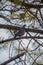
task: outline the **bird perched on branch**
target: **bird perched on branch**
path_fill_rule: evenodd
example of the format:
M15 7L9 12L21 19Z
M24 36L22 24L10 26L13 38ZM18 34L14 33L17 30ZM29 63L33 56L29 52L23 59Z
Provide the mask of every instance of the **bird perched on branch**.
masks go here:
M25 29L24 29L26 25L23 25L22 29L21 27L20 30L15 34L14 38L18 37L22 37L24 35L25 31Z

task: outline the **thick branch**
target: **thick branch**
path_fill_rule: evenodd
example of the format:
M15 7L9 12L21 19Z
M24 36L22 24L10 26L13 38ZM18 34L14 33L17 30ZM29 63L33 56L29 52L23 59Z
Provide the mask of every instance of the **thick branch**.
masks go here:
M12 30L19 30L21 28L19 27L10 25L6 25L0 24L0 28Z
M37 36L36 37L32 36L28 36L26 37L27 36L24 37L12 38L0 41L0 44L4 44L2 43L7 42L15 40L26 39L30 38L35 39L33 38L38 39L43 39L43 37L39 36L41 37Z
M19 27L10 25L6 25L0 24L0 28L12 30L19 30L21 28ZM28 28L24 28L27 33L29 31L30 32L43 34L43 30L33 29Z
M5 65L11 62L11 61L15 61L14 60L19 58L20 57L24 55L25 51L19 54L14 57L13 57L6 61L1 64L1 65Z
M24 6L27 8L38 8L36 9L40 8L43 8L43 4L39 4L29 3L23 3L23 7Z

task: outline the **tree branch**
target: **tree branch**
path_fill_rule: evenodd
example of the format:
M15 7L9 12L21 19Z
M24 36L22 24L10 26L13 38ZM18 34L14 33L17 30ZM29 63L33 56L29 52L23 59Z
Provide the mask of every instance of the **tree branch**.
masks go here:
M6 20L6 21L10 23L10 19L9 19L6 17L2 15L0 15L0 18L2 18Z
M12 30L20 30L21 27L9 25L6 25L0 24L0 28ZM26 32L30 32L43 34L43 30L33 29L28 28L24 28Z
M34 8L38 9L39 8L43 8L43 4L39 4L29 3L23 3L23 7L24 6L27 8Z
M43 37L42 36L38 37L40 36L24 36L24 37L12 38L0 41L0 44L4 44L2 43L7 42L15 40L26 39L30 38L35 39L33 38L38 39L43 39Z
M1 65L5 65L12 61L15 61L13 60L17 59L25 54L25 51L21 53L16 55L17 56L13 57L6 61L1 64Z

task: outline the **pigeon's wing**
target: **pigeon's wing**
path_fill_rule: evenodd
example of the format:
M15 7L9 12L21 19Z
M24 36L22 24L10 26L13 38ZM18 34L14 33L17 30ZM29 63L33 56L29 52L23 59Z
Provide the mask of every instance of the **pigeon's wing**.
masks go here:
M16 36L20 36L24 35L24 31L25 30L21 29L14 35Z
M19 36L23 36L25 32L24 28L25 28L26 25L24 25L15 35L15 37Z

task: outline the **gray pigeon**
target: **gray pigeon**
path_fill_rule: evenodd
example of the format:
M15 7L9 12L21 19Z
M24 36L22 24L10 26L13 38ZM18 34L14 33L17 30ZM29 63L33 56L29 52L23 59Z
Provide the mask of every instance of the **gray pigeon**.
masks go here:
M17 36L22 37L24 35L25 31L25 29L24 29L26 25L25 25L15 34L14 38L19 37Z

